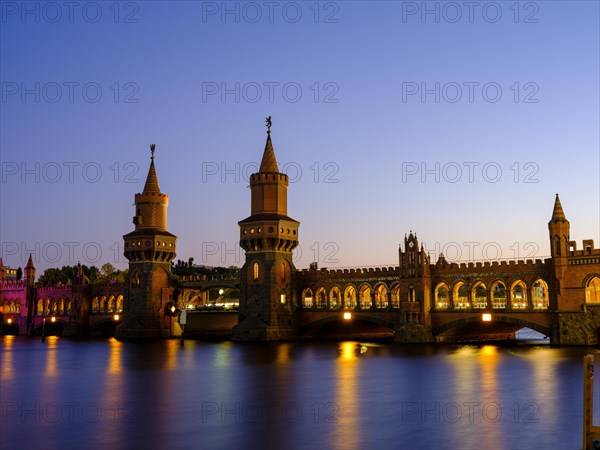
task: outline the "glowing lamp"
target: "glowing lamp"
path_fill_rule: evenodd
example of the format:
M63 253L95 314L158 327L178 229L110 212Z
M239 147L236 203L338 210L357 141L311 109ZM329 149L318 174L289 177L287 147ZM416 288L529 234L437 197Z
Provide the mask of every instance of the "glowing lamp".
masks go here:
M51 322L54 322L52 323L56 322L56 317L52 316L51 318Z
M176 310L175 306L173 305L170 310L171 310L171 313L174 313Z
M491 322L492 320L492 315L489 313L486 313L482 314L482 321L485 322Z
M351 320L352 316L351 312L345 312L343 315L343 319L346 320Z
M11 324L12 322L12 318L8 318L7 321L8 324Z
M119 314L115 314L113 317L114 321L118 321L120 320L120 316Z

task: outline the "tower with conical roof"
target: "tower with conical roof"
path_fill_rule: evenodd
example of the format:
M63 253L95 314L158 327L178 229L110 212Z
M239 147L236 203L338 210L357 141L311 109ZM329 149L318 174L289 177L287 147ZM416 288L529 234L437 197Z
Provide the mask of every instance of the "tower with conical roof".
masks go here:
M151 162L143 192L135 195L135 214L133 218L135 230L123 236L124 242L124 256L129 260L129 269L126 280L125 291L125 300L122 323L117 327L116 335L117 339L162 337L168 337L170 333L168 309L172 303L174 281L171 272L171 261L175 258L177 237L167 231L167 218L168 196L161 192L155 167L154 158L155 145L151 145Z
M555 200L551 219L548 224L550 244L551 264L551 270L553 274L554 288L550 290L550 307L553 309L562 307L564 302L562 299L566 298L564 290L565 288L565 279L568 268L568 257L570 237L570 224L566 217L559 198L559 194L557 192Z
M567 220L560 201L558 193L556 195L555 201L551 219L548 224L551 249L551 256L554 258L567 258L568 246L570 238L570 225L568 220Z
M298 243L298 234L299 222L287 216L287 201L288 175L279 172L271 137L271 117L267 121L267 139L259 171L250 176L251 202L251 215L238 223L240 231L240 245L245 251L245 263L241 270L240 279L240 304L238 324L233 331L233 338L237 340L256 341L293 339L296 335L295 311L297 302L295 296L295 268L291 254Z

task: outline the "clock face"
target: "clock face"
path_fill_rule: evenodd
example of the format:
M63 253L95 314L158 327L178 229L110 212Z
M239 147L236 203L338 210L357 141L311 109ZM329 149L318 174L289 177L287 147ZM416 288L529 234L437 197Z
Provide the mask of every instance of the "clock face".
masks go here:
M414 241L413 243L412 241L408 243L408 244L411 249L414 245Z

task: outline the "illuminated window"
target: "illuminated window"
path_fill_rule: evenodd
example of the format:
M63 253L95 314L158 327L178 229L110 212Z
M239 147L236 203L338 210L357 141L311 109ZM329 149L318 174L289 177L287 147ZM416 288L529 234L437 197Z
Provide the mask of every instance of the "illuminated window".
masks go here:
M285 304L286 302L286 296L285 294L281 294L280 296L280 300L281 304Z
M259 266L257 262L255 262L253 266L253 279L254 281L258 281L259 277Z
M284 282L286 281L286 267L284 262L282 262L281 265L281 281Z
M600 303L600 278L596 276L591 279L588 283L586 289L586 303Z

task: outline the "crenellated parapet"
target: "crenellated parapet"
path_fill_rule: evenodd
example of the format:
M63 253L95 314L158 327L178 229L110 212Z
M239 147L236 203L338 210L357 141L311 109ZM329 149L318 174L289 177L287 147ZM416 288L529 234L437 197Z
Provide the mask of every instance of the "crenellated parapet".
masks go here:
M26 280L15 280L7 279L9 280L4 280L0 282L0 290L8 289L12 290L17 289L23 289L27 287L25 281Z
M430 270L432 277L436 276L449 276L453 275L469 277L470 276L503 276L507 274L515 275L537 273L545 273L550 263L551 259L540 259L487 261L448 263L442 258L436 264L430 264Z
M399 268L396 266L388 267L363 267L351 268L329 269L324 268L320 269L302 269L297 272L298 282L299 287L311 284L325 284L348 283L364 282L391 281L397 281L399 276L398 273Z

